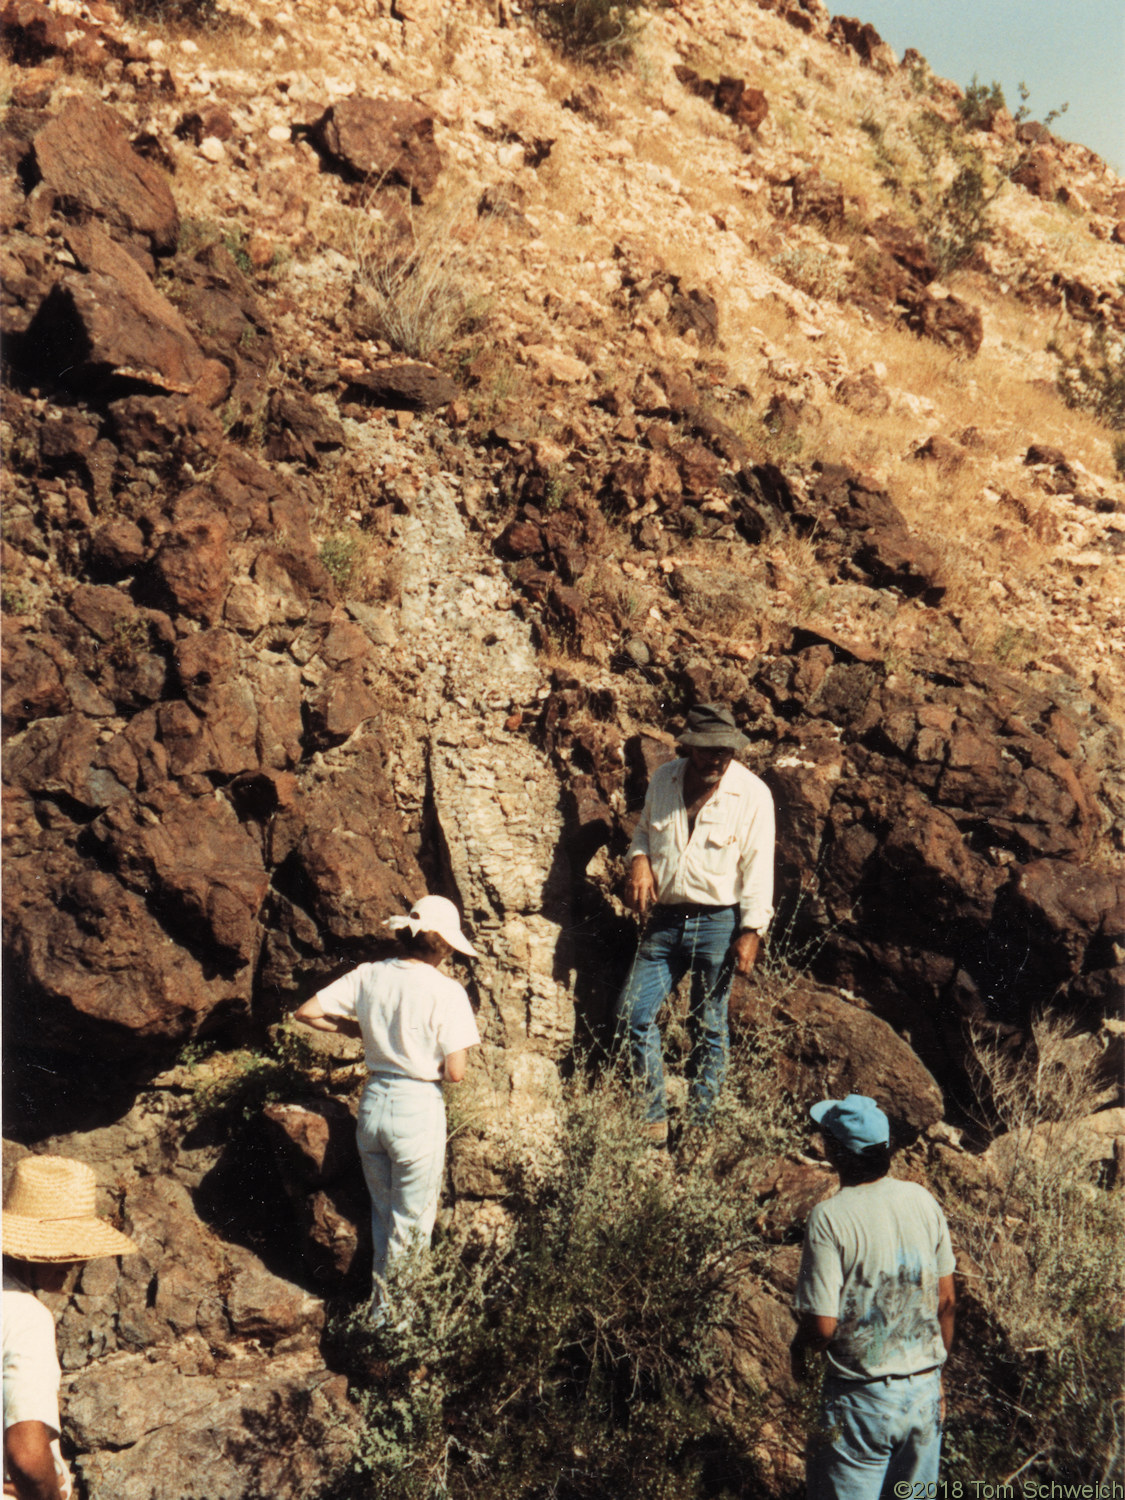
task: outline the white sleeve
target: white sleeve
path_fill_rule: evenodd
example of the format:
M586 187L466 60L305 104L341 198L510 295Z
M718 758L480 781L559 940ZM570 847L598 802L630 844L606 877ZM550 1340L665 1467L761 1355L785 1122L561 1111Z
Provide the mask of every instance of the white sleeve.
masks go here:
M739 865L740 877L740 925L743 930L753 930L764 936L773 914L774 855L775 847L775 814L773 800L768 788L759 782L760 792L752 813L742 831Z
M841 1293L843 1288L843 1270L839 1250L830 1234L821 1228L819 1217L814 1209L808 1221L805 1234L795 1299L795 1307L798 1312L833 1318L839 1318Z
M458 983L459 994L450 994L447 1003L443 1006L438 1028L438 1044L443 1058L453 1052L479 1044L481 1040L479 1032L467 993Z
M5 1431L17 1422L34 1421L42 1423L56 1436L60 1430L58 1395L60 1380L60 1369L55 1348L54 1323L48 1310L37 1303L42 1317L12 1302L5 1296L5 1333L3 1355L3 1422Z
M338 978L322 990L318 991L316 996L325 1014L350 1019L356 1018L358 1000L365 970L368 966L362 966Z

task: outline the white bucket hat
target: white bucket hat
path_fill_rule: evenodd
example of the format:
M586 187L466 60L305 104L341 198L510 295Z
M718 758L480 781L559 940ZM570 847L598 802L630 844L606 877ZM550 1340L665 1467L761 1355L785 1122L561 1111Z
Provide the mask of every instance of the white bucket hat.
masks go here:
M136 1253L137 1248L133 1241L96 1215L96 1176L86 1163L53 1155L27 1156L16 1163L3 1201L3 1248L5 1255L29 1262L56 1263Z
M477 957L475 948L462 933L459 914L453 903L447 899L439 896L428 895L415 903L411 909L409 916L397 916L389 918L387 924L394 931L408 928L414 935L421 931L436 933L456 950L469 956Z

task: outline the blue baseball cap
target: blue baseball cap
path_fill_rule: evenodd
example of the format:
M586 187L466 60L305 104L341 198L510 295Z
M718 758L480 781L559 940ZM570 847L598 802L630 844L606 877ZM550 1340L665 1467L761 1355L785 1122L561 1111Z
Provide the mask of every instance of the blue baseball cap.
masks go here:
M824 1100L812 1106L810 1112L813 1121L849 1150L858 1153L869 1147L889 1145L889 1120L872 1098L858 1094L850 1094L842 1100Z

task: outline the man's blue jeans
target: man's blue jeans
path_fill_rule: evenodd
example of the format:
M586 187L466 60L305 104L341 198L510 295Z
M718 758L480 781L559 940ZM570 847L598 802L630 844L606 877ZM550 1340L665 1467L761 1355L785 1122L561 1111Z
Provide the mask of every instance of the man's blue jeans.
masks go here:
M940 1372L935 1370L907 1378L872 1382L855 1382L826 1376L819 1434L810 1440L807 1463L807 1500L891 1500L900 1493L925 1494L927 1485L937 1484L942 1437Z
M704 1118L714 1107L726 1070L729 1048L727 1007L734 969L731 948L739 926L739 909L657 906L652 910L632 966L617 1003L617 1036L627 1042L632 1072L644 1089L647 1119L653 1123L667 1118L661 1035L656 1019L665 1000L690 970L691 986L688 1025L692 1051L688 1068L692 1109L696 1118Z

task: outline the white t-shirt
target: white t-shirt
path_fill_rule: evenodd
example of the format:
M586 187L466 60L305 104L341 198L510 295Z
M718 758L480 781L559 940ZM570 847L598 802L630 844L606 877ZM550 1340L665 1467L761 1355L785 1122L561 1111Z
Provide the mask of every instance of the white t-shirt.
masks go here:
M830 1374L846 1379L870 1379L888 1375L910 1375L943 1364L946 1358L937 1316L939 1278L952 1274L955 1262L945 1217L933 1196L919 1184L888 1178L845 1188L813 1209L807 1224L795 1302L797 1311L838 1319L836 1332L826 1351Z
M58 1394L61 1376L55 1345L55 1326L51 1313L22 1282L5 1272L3 1276L3 1424L5 1430L19 1422L34 1421L44 1424L52 1433L51 1449L62 1495L68 1497L72 1490L71 1476L61 1456L58 1439L60 1428Z
M403 958L365 964L338 979L317 994L323 1013L359 1021L367 1066L373 1074L403 1076L434 1082L440 1079L440 1065L448 1054L479 1043L481 1039L466 991L460 983L425 962Z

